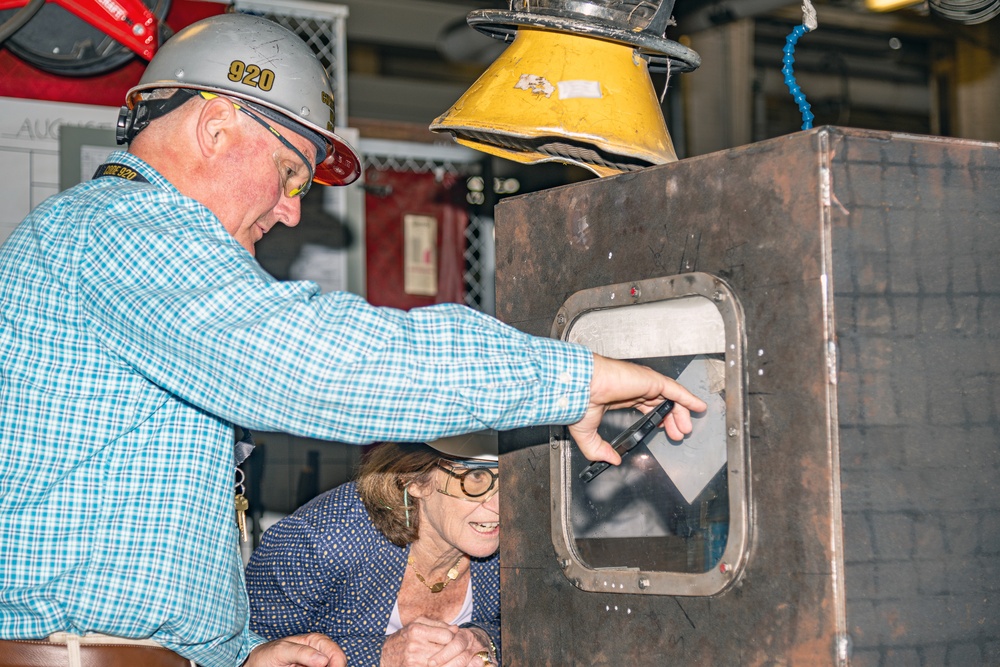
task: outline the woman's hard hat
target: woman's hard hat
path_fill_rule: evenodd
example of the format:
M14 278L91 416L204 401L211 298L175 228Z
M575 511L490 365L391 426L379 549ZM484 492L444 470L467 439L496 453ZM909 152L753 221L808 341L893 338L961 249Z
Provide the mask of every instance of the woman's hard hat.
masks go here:
M496 466L498 461L498 436L496 430L484 430L467 434L442 438L426 443L432 448L449 457L461 463L486 464L490 467Z

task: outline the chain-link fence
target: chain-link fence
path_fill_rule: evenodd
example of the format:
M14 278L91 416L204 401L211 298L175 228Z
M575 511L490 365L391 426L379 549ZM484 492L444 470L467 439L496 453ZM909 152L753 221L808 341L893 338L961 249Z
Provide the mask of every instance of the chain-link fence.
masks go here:
M346 6L308 2L267 2L255 0L238 0L234 5L235 11L261 16L288 28L304 40L316 54L330 76L335 99L335 117L338 125L345 125L348 117L347 94L346 40L346 21L349 12Z

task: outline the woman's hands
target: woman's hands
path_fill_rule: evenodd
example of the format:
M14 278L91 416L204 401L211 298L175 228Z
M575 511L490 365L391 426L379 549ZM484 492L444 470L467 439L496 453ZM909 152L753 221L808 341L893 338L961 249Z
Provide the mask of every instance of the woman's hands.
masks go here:
M492 656L489 639L484 630L461 628L438 621L422 617L406 625L395 633L387 637L382 650L381 667L484 667L487 663L477 654L483 651Z

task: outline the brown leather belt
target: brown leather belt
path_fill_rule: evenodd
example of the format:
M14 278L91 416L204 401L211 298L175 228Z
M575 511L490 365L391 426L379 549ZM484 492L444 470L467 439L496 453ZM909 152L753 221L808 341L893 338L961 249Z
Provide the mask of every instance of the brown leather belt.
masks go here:
M72 652L79 656L79 663L71 657L71 646L67 643L44 640L0 640L0 667L161 667L190 667L194 664L178 654L163 647L129 642L125 640L120 643L113 637L103 637L98 642L86 636L78 644L78 654L76 646L72 646Z

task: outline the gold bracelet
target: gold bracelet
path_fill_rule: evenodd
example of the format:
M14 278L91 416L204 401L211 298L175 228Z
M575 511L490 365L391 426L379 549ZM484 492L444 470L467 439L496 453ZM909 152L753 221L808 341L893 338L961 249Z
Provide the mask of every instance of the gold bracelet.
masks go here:
M490 648L490 654L492 662L499 665L497 654L497 650L495 645L488 633L487 632L487 637L489 642Z

